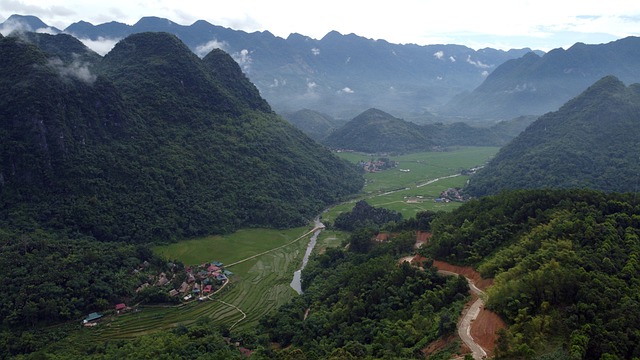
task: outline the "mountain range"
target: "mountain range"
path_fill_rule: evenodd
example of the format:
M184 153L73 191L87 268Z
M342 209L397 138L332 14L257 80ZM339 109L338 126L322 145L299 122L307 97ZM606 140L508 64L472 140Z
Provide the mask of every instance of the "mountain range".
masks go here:
M0 225L7 228L30 229L42 227L91 236L103 241L153 242L206 234L228 232L240 227L285 227L303 224L329 204L361 188L364 181L354 166L339 159L274 113L234 60L222 50L214 50L201 59L175 36L167 33L137 33L122 39L105 57L100 56L69 35L24 33L0 38Z
M488 165L471 178L465 192L475 196L494 194L506 189L552 188L587 188L611 192L628 192L637 191L639 186L640 162L638 151L640 144L640 84L626 85L616 77L606 75L578 96L564 104L559 110L540 117L512 141L501 149Z
M577 43L568 49L555 49L543 55L529 53L522 57L506 61L493 71L482 84L469 93L460 94L440 110L444 114L477 118L509 119L521 115L542 115L548 112L557 110L565 103L578 95L604 76L613 75L628 84L640 82L640 37L628 37L605 44L591 45L581 43Z
M216 47L230 54L240 65L243 71L259 90L261 94L278 113L292 112L305 108L316 110L339 119L349 119L369 108L378 108L410 120L423 121L426 112L444 104L457 94L472 90L481 84L487 75L507 60L519 58L532 51L528 48L505 51L488 48L476 50L460 45L435 45L393 44L383 40L368 39L352 34L345 35L332 31L319 40L295 33L285 39L275 36L267 31L250 33L217 26L201 20L188 26L180 25L164 18L146 17L131 25L116 22L94 25L81 20L61 30L95 46L100 42L113 43L131 34L150 31L172 33L182 40L192 51L202 57ZM11 15L0 27L6 32L12 28L35 31L60 32L32 16Z

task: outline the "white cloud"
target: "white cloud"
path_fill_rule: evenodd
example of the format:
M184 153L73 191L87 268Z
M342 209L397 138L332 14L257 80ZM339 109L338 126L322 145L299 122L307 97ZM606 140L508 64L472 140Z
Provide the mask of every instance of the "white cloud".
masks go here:
M489 72L485 70L484 71L483 70L481 74L483 77L487 77L489 74Z
M314 47L314 48L311 49L311 53L316 56L320 54L320 49Z
M77 60L70 64L64 64L63 61L58 58L55 58L48 61L47 65L57 71L60 76L65 77L69 77L77 79L83 81L87 83L92 83L97 79L96 75L92 74L87 64L81 62Z
M450 56L449 59L451 62L456 62L456 58L454 56Z
M42 28L36 29L36 31L34 32L54 35L59 33L60 32L55 29L50 27L45 27L47 28Z
M250 52L246 49L244 49L239 52L238 52L231 54L232 58L237 62L245 73L249 73L253 60L251 57Z
M95 40L83 38L77 39L82 42L86 46L97 53L103 56L110 52L113 48L121 39L109 39L101 37Z
M311 81L307 81L307 91L310 92L314 92L318 85L315 82Z
M479 59L478 61L474 61L472 60L470 55L469 55L466 60L467 62L468 63L475 66L479 68L490 68L493 66L482 63Z
M195 51L196 55L202 58L215 49L223 49L221 50L227 51L228 47L228 43L219 41L217 39L213 39L208 42L197 46Z
M442 59L444 56L444 52L442 51L438 51L436 52L432 55L438 59Z
M6 36L15 31L18 32L32 31L32 29L26 24L22 22L10 20L5 22L4 22L0 28L0 33L2 33L2 35Z
M344 87L344 88L338 91L338 93L343 93L350 94L354 93L354 89L353 91L352 89L348 87Z

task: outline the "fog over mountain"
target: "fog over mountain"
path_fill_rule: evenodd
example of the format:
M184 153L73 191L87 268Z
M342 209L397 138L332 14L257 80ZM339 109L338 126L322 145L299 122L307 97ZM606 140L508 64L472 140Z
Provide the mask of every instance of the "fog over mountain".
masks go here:
M285 39L275 36L267 31L250 33L217 26L201 20L185 27L163 18L145 17L132 26L116 22L95 25L81 20L62 30L73 35L103 56L119 40L132 33L150 31L174 33L194 52L201 57L217 47L231 55L264 97L277 112L291 112L306 108L322 112L339 119L349 119L369 108L376 107L410 120L421 121L426 112L437 108L461 92L474 90L498 66L508 60L518 58L530 52L529 48L505 51L488 48L476 50L460 45L432 45L426 46L393 44L382 40L372 40L352 34L343 34L333 31L318 40L299 34L292 34ZM36 18L14 15L0 25L0 31L6 34L9 29L60 31L50 28Z

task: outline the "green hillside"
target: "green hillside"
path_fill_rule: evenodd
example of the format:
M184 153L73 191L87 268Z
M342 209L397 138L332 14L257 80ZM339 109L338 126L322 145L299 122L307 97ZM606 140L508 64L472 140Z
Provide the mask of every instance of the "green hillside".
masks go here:
M303 224L329 204L361 188L363 180L352 166L334 156L274 113L230 57L221 51L214 51L201 60L173 35L161 33L140 33L124 39L104 58L92 54L81 57L70 55L89 50L70 36L33 34L28 38L7 37L0 39L0 160L0 224L17 228L39 226L90 235L100 240L118 240L139 242L160 241L206 234L228 232L238 228L255 226L284 227Z
M479 196L496 193L503 189L538 188L591 188L606 191L628 192L638 190L638 175L640 171L640 162L637 150L640 143L640 85L626 86L616 78L609 76L600 80L579 96L567 103L557 111L542 116L511 142L500 150L494 159L471 180L466 190L470 195Z
M344 124L344 123L333 118L326 114L307 109L303 109L295 112L282 114L285 119L302 131L310 137L317 141L321 141L327 137L332 132Z
M508 322L508 329L499 340L496 353L500 359L635 359L640 358L640 237L640 204L634 194L620 194L581 190L520 190L471 201L450 213L443 215L432 223L431 249L424 251L440 259L472 265L485 277L495 278L495 284L489 289L487 306L502 316ZM556 356L534 357L550 353Z

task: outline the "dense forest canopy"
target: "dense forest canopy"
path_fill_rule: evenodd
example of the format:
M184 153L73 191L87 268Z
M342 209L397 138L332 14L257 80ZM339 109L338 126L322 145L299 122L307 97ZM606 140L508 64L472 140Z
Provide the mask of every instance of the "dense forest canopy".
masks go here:
M640 357L640 200L635 193L611 194L586 190L530 190L507 192L469 202L450 213L440 217L433 222L432 246L425 253L449 261L473 265L486 277L495 277L495 283L489 291L488 306L508 321L509 327L496 351L501 358L528 358L560 343L566 351L566 357L573 359L630 359Z
M283 354L297 354L298 358L318 359L335 358L418 358L423 357L422 349L438 338L455 332L458 315L465 301L468 288L466 280L461 277L442 277L432 268L425 271L406 263L398 264L398 256L411 252L415 241L415 231L410 231L396 234L389 242L373 244L374 233L362 230L355 233L350 240L350 250L332 249L313 258L303 272L303 294L261 321L260 331L268 334L270 339L286 349ZM353 244L365 240L372 243L366 251L353 251Z
M465 190L468 194L475 196L495 194L504 189L545 188L586 188L618 192L635 191L639 189L640 160L638 150L640 143L640 84L626 86L615 77L608 76L594 84L579 96L568 102L557 111L542 116L511 142L500 150L484 169L471 179Z

